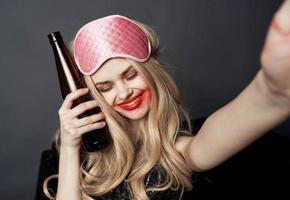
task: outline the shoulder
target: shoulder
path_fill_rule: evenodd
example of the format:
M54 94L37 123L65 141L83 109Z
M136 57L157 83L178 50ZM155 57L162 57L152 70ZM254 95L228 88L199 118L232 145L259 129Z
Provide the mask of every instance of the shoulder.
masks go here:
M185 134L182 132L178 133L178 135L175 142L175 147L177 152L183 157L184 161L189 160L188 158L187 160L187 155L190 144L192 143L195 138L196 133L197 133L203 124L206 119L206 117L200 117L202 118L198 118L190 120L192 129L192 134ZM183 122L181 126L182 128L185 127L186 122ZM191 165L193 164L191 163L186 163ZM199 171L198 169L195 170Z
M190 153L193 149L192 146L196 137L194 136L182 136L178 138L178 139L175 143L175 148L176 150L182 157L185 165L189 167L192 171L193 172L202 172L206 170L200 168L195 162L195 159L193 160Z
M206 117L201 117L199 118L191 119L190 122L191 127L192 131L192 134L188 134L181 131L178 133L177 138L175 142L175 146L177 151L183 155L185 150L188 146L191 141L194 140L196 134L199 130L203 124L206 119ZM181 124L181 129L188 129L188 125L185 120Z
M194 141L195 136L179 136L176 141L175 144L176 151L185 159L185 154L186 150L190 144L193 139Z

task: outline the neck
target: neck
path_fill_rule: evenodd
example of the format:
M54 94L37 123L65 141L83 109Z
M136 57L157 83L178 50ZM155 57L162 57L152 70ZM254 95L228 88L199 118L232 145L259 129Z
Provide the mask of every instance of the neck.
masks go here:
M129 132L130 136L132 139L135 145L137 144L139 136L140 136L141 132L139 124L139 120L132 120L130 121Z

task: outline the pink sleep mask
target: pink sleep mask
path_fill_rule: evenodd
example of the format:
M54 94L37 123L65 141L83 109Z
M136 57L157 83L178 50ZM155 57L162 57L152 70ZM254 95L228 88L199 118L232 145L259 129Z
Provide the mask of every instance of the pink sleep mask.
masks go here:
M106 60L117 57L125 57L140 62L145 62L150 57L151 49L150 42L146 35L136 23L126 17L118 15L113 15L95 20L83 26L76 35L73 47L74 57L80 71L86 75L90 75L97 71Z

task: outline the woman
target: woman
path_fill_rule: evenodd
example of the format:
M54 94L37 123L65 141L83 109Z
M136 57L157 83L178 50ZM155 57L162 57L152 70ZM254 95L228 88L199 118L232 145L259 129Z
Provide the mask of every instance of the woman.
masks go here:
M58 186L56 200L69 199L73 200L88 199L159 199L163 198L176 199L182 198L183 189L191 189L191 177L192 173L210 169L220 164L274 127L288 118L290 114L290 31L290 0L286 0L276 15L271 25L261 56L262 67L249 85L232 101L211 115L205 122L197 134L192 134L188 123L189 130L182 130L179 123L183 117L188 121L188 116L180 104L179 93L175 83L164 70L158 61L158 39L153 30L143 24L118 15L109 16L86 24L77 34L74 41L73 50L74 56L80 70L83 74L88 88L78 90L68 95L59 110L60 124L60 133ZM112 139L110 145L94 153L84 152L81 148L81 136L89 131L102 128L107 125ZM89 89L95 99L72 108L73 101L86 94ZM98 114L84 118L78 119L78 115L99 105L103 111Z

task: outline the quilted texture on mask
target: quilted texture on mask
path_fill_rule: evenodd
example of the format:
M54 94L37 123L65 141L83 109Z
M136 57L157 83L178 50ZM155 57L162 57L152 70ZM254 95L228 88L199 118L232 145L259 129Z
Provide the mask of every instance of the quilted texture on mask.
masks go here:
M123 57L132 59L139 62L144 62L149 58L151 49L149 40L139 26L129 19L123 16L117 15L111 15L91 22L82 27L77 34L74 41L74 56L80 70L83 74L90 75L94 73L106 60L116 57Z

